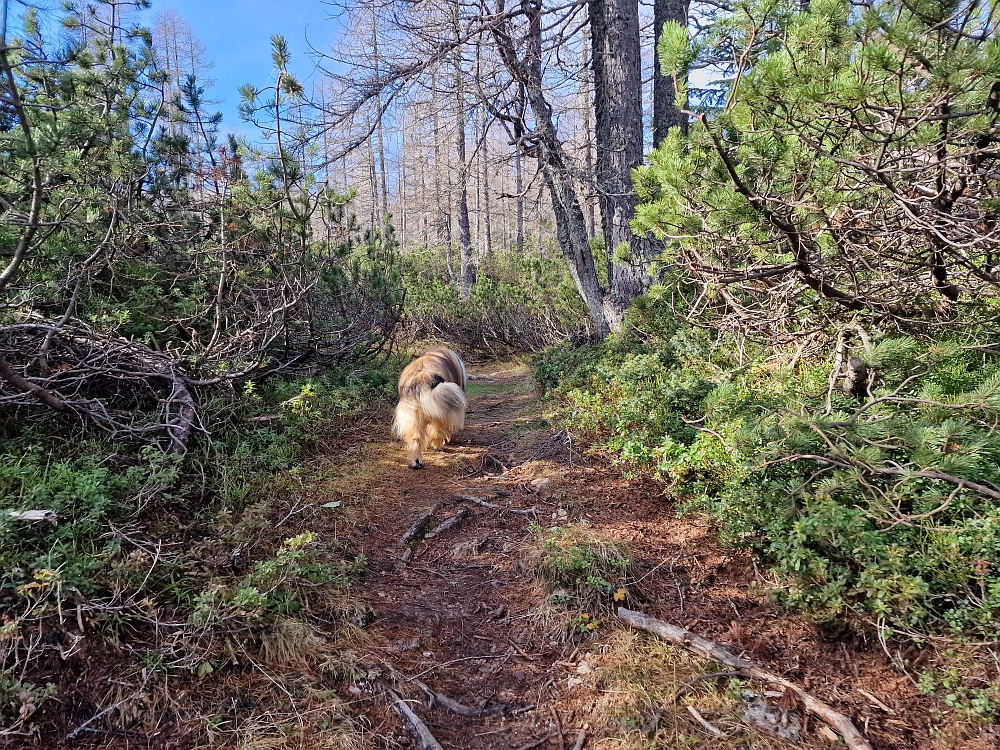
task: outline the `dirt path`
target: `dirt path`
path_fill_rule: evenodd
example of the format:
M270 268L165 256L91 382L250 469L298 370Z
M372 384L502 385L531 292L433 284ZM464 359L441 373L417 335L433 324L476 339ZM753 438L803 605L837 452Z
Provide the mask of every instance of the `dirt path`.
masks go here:
M570 750L582 731L588 748L753 747L829 747L814 725L792 744L749 729L740 722L745 708L738 691L723 680L698 682L687 700L728 737L715 737L682 706L669 700L697 674L714 671L671 648L617 628L610 596L562 604L537 573L545 540L558 538L552 527L571 528L596 544L631 549L632 562L621 590L626 604L724 642L803 685L854 719L878 748L932 747L925 721L928 705L907 677L891 669L878 643L823 637L814 627L782 613L766 601L759 574L747 559L726 555L707 526L676 516L660 484L622 479L620 473L580 454L542 419L540 404L524 366L493 366L472 371L467 428L452 446L427 456L425 471L408 471L401 446L389 440L387 418L331 437L320 479L311 492L313 502L341 501L343 513L325 530L367 560L367 572L343 605L363 627L343 654L343 686L370 747L419 747L388 704L387 688L399 690L444 748L489 749L541 747ZM465 507L469 515L458 527L415 545L408 560L401 536L421 514L433 510L435 526ZM419 683L481 713L464 717L440 704L430 707ZM458 499L461 494L487 498L502 509L492 509ZM506 508L539 510L537 515L509 512Z

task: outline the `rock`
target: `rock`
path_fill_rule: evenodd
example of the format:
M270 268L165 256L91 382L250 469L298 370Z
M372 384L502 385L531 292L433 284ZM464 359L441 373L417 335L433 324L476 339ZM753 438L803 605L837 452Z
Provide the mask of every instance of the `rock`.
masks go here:
M794 711L773 706L767 702L764 696L750 691L745 691L742 696L747 705L747 709L743 717L743 722L750 726L791 742L799 742L803 719Z
M455 545L452 551L452 556L455 558L469 557L477 555L485 545L487 540L476 537Z

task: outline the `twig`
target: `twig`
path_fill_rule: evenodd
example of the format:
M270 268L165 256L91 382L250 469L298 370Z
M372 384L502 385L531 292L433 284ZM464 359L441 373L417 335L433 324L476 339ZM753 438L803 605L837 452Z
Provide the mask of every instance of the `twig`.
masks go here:
M723 737L727 735L726 734L703 718L694 706L688 705L686 708L693 718L711 734L717 737Z
M872 694L864 690L859 688L858 692L870 700L874 705L891 715L895 715L897 713Z
M536 515L540 512L537 508L521 509L517 509L492 503L484 499L469 495L457 494L454 496L459 500L467 502L471 502L491 509L508 512L521 515Z
M577 736L575 743L572 750L581 750L584 746L587 736L585 730L580 729Z
M420 743L420 750L443 750L442 746L438 742L431 733L428 728L422 721L398 695L393 690L387 691L393 700L395 708L400 715L406 719L416 734Z
M468 507L463 506L459 511L426 534L424 539L431 539L450 530L462 522L470 513Z
M65 744L73 740L79 734L84 731L93 723L126 703L142 694L153 672L148 672L144 677L143 681L139 688L133 693L114 704L102 710L68 734L60 742L60 744Z
M556 734L558 741L559 750L565 750L565 746L561 721L555 706L550 706L550 711L556 730Z
M759 668L749 661L733 654L718 644L698 636L687 630L620 606L618 610L618 617L632 627L652 633L669 641L686 647L707 658L740 672L743 676L779 686L793 692L802 704L806 711L825 722L841 735L850 750L873 750L873 748L847 717L811 695L793 683L780 676Z
M546 742L554 737L555 733L553 732L519 747L515 750L532 750Z

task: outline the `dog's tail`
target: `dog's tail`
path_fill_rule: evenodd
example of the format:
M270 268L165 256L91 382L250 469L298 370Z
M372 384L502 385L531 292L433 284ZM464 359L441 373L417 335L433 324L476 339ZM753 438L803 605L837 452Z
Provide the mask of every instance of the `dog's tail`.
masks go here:
M466 408L468 403L464 392L458 384L450 382L442 382L431 388L421 388L418 397L421 409L430 420L448 426L448 433L453 434L463 429Z
M423 384L417 386L415 397L402 398L397 406L393 423L393 432L404 441L413 437L410 433L421 429L420 424L433 421L444 427L449 435L456 433L464 428L465 411L468 403L465 394L459 385L449 382L442 382L433 387Z

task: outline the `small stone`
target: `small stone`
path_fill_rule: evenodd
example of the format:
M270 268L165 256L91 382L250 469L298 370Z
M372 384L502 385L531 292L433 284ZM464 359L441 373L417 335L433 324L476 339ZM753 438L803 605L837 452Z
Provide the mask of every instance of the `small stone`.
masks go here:
M576 670L578 674L584 675L592 673L592 668L590 664L585 661L581 661L577 666Z
M583 680L578 677L574 677L570 676L567 681L567 687L570 689L579 686L583 684Z

